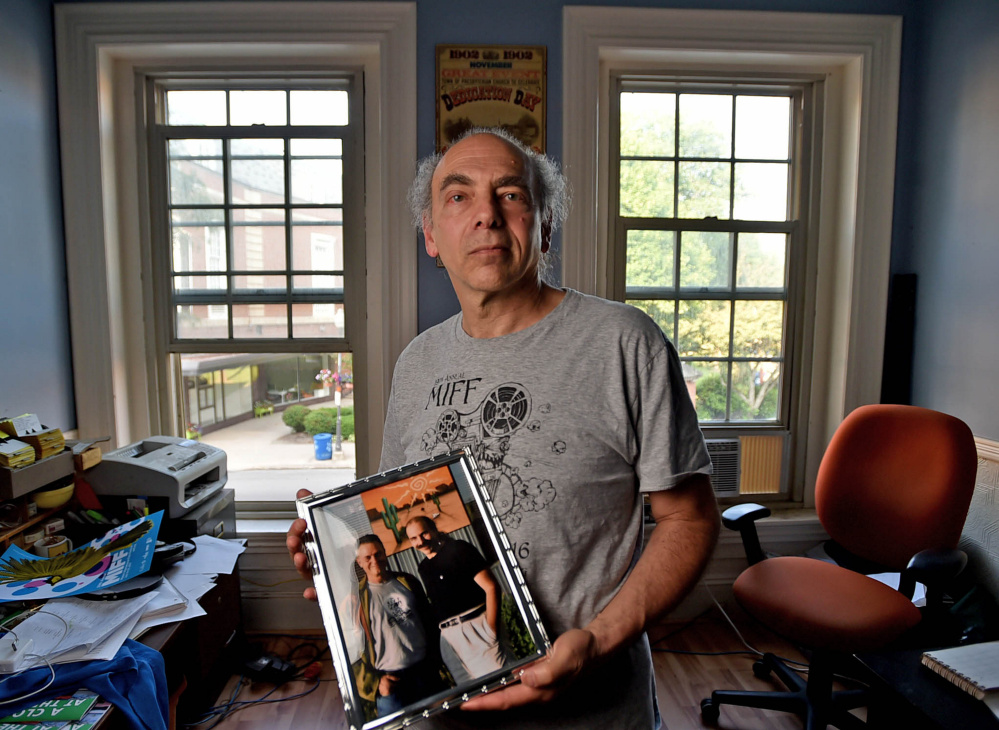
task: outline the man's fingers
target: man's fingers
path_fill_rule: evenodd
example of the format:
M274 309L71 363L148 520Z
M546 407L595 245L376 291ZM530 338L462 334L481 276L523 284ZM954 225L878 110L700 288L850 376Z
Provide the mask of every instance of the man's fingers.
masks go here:
M550 700L555 695L552 691L539 689L522 684L518 684L506 688L473 698L461 705L461 709L470 711L491 710L505 710L532 703Z
M312 495L311 491L303 488L298 490L296 494L296 499L302 499Z

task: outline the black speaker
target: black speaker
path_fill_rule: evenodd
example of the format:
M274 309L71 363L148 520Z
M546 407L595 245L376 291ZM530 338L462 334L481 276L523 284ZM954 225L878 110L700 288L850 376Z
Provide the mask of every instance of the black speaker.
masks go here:
M915 315L917 288L917 274L897 274L892 276L887 311L885 345L882 380L881 403L902 404L906 405L911 404L913 355L914 349Z

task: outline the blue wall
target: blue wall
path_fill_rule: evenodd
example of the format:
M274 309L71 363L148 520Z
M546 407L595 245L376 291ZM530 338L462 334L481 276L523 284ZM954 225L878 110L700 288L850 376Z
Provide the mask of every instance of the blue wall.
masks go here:
M64 429L75 428L76 420L72 394L72 369L69 335L56 105L51 1L0 0L0 417L36 412L44 424Z
M920 55L921 95L912 118L917 121L911 227L906 229L906 244L892 262L918 274L913 387L913 403L959 415L977 435L999 441L999 386L996 381L999 358L999 156L999 4L993 0L952 0L927 3Z
M999 191L999 144L994 137L999 106L999 7L995 0L959 0L925 3L915 0L731 0L725 1L575 0L574 4L894 14L903 16L904 28L892 273L917 273L919 284L912 402L951 412L967 420L976 434L999 440L999 402L989 394L992 364L999 356L999 343L987 317L997 310L994 272L999 272L999 246L995 245ZM18 319L0 318L4 355L0 360L0 415L36 410L46 422L69 429L75 425L71 389L56 121L51 0L0 0L0 247L4 255L0 284L5 303L31 301L32 307L18 307ZM448 0L418 0L418 142L420 156L432 152L434 135L434 46L443 43L481 43L546 45L548 49L548 150L558 158L562 144L561 23L563 0L515 0L461 4ZM458 310L446 275L423 254L419 271L419 322L422 330Z

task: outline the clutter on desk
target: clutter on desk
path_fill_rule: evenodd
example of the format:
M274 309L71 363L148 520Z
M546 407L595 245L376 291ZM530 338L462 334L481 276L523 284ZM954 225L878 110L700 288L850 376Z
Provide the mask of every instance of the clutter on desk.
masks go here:
M32 446L22 441L12 438L8 438L0 442L0 465L12 469L22 467L34 463L35 459L35 451Z
M51 558L42 558L12 544L0 559L0 601L41 600L55 597L75 595L117 584L147 571L151 565L162 518L162 511L112 527L103 536L77 548Z
M66 693L54 698L40 701L0 718L0 730L55 730L59 729L74 730L91 730L109 710L111 705L91 690L81 689L71 694Z
M36 414L24 414L17 417L0 421L0 430L9 435L33 447L37 461L59 453L65 449L65 439L60 429L47 427L42 425Z

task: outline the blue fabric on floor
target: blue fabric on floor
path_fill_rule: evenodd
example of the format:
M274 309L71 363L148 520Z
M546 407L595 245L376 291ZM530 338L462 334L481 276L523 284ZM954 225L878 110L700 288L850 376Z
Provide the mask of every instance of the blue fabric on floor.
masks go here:
M55 665L55 681L46 690L19 703L0 706L3 715L7 715L46 699L72 693L81 688L92 690L119 709L126 717L130 727L136 730L167 730L169 721L169 698L163 657L159 652L133 640L127 640L112 660L68 663ZM0 676L0 701L26 694L45 684L52 675L47 665L5 679Z

